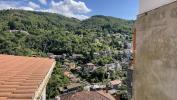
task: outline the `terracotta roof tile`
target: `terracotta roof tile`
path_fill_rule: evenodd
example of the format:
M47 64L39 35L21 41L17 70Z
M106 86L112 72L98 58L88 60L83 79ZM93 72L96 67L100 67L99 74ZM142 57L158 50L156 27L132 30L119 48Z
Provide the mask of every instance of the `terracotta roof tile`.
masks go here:
M110 82L112 85L116 85L121 84L121 80L114 80Z
M0 54L0 95L0 100L31 100L33 97L36 91L47 74L52 67L55 61L52 59L45 58L29 57L16 56L8 55L2 55Z
M98 92L94 91L81 91L83 92L78 92L71 94L69 94L61 96L61 100L115 100L115 98L109 94L101 91Z

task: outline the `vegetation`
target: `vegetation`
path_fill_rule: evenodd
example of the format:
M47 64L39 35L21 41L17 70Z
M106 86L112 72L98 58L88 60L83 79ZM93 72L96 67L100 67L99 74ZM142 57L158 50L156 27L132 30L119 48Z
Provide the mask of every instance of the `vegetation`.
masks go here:
M17 10L4 10L0 12L0 49L0 53L12 54L17 55L38 55L45 56L49 52L56 54L60 54L65 53L69 55L73 53L79 53L83 54L89 61L93 59L93 52L97 52L102 50L113 49L121 49L121 43L116 42L122 42L126 40L128 41L131 40L131 28L134 21L129 21L121 19L111 17L101 16L94 16L86 20L82 21L72 18L68 18L60 15L48 13ZM10 32L8 30L22 30L24 31ZM126 37L125 39L122 37Z
M59 94L58 88L61 87L65 86L69 83L69 79L63 75L63 73L59 63L57 63L55 67L51 77L48 83L47 90L47 95L48 93L47 98L53 98L57 95Z
M134 21L121 19L107 16L94 16L82 21L74 18L68 18L61 15L54 14L41 12L37 12L18 10L14 10L1 10L0 13L0 53L6 54L21 55L31 56L35 55L40 56L47 56L47 53L52 53L57 55L64 54L70 56L75 53L76 54L81 54L85 57L79 62L84 63L92 62L98 66L102 66L105 64L113 62L115 60L120 60L123 55L118 52L125 48L124 44L131 41L132 37L131 33L132 31L131 27L132 27ZM60 68L58 63L55 69L49 82L48 88L48 97L54 97L57 93L57 87L66 85L70 81L65 77L64 77ZM90 76L93 82L101 81L105 78L105 73L104 69L98 69ZM108 51L113 52L114 55L108 55L100 54L99 56L95 56L95 52L99 54L102 51Z

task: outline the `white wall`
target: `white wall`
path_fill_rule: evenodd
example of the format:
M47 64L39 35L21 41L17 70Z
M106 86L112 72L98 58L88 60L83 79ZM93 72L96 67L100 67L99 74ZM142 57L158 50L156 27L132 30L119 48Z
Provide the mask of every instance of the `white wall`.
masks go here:
M148 11L152 10L166 4L168 4L172 2L177 1L177 0L139 0L140 2L140 7L139 14L141 14Z

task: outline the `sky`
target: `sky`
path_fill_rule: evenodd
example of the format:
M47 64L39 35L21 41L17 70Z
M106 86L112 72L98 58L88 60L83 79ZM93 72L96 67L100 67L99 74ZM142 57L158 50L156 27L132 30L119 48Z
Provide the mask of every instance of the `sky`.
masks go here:
M7 9L11 9L9 8L16 9L20 9L34 11L38 11L55 13L63 15L69 17L73 17L81 20L86 19L94 15L100 15L111 16L119 18L127 19L132 20L136 19L136 17L138 13L139 6L138 5L138 0L0 0L0 10Z

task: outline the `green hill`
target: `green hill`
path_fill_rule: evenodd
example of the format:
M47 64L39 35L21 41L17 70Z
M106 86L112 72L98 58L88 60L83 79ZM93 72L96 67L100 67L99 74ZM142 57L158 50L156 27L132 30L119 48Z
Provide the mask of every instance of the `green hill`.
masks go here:
M60 54L65 53L69 55L73 53L80 53L86 55L93 50L95 52L100 50L113 49L122 49L115 46L110 39L116 42L120 41L123 42L127 41L131 41L131 28L133 24L133 21L127 20L111 17L98 15L82 21L74 18L69 18L61 15L49 13L18 10L1 10L0 13L0 53L12 54L19 55L32 55L37 54L35 55L45 56L49 51L56 54ZM115 34L120 35L120 37L115 37L114 38Z
M117 61L122 59L125 55L120 54L114 52L121 51L127 48L125 44L131 42L132 38L132 26L134 21L111 17L98 15L99 16L93 16L88 19L81 21L77 19L73 18L69 18L61 15L49 13L18 10L1 10L0 13L0 54L4 54L23 55L30 56L34 55L41 56L45 56L49 53L60 54L66 54L67 57L73 54L82 54L84 58L74 61L78 64L83 64L91 62L99 66L104 66L104 64L111 63L116 60ZM70 80L64 76L59 63L56 66L47 87L47 98L53 98L59 93L57 89L59 85L60 86L65 86ZM95 80L94 75L90 75L95 81L99 81L103 80L103 78ZM96 56L93 54L99 54L100 52L101 56ZM83 74L84 77L88 77L87 74ZM98 70L99 76L102 72ZM110 54L101 54L107 52Z

